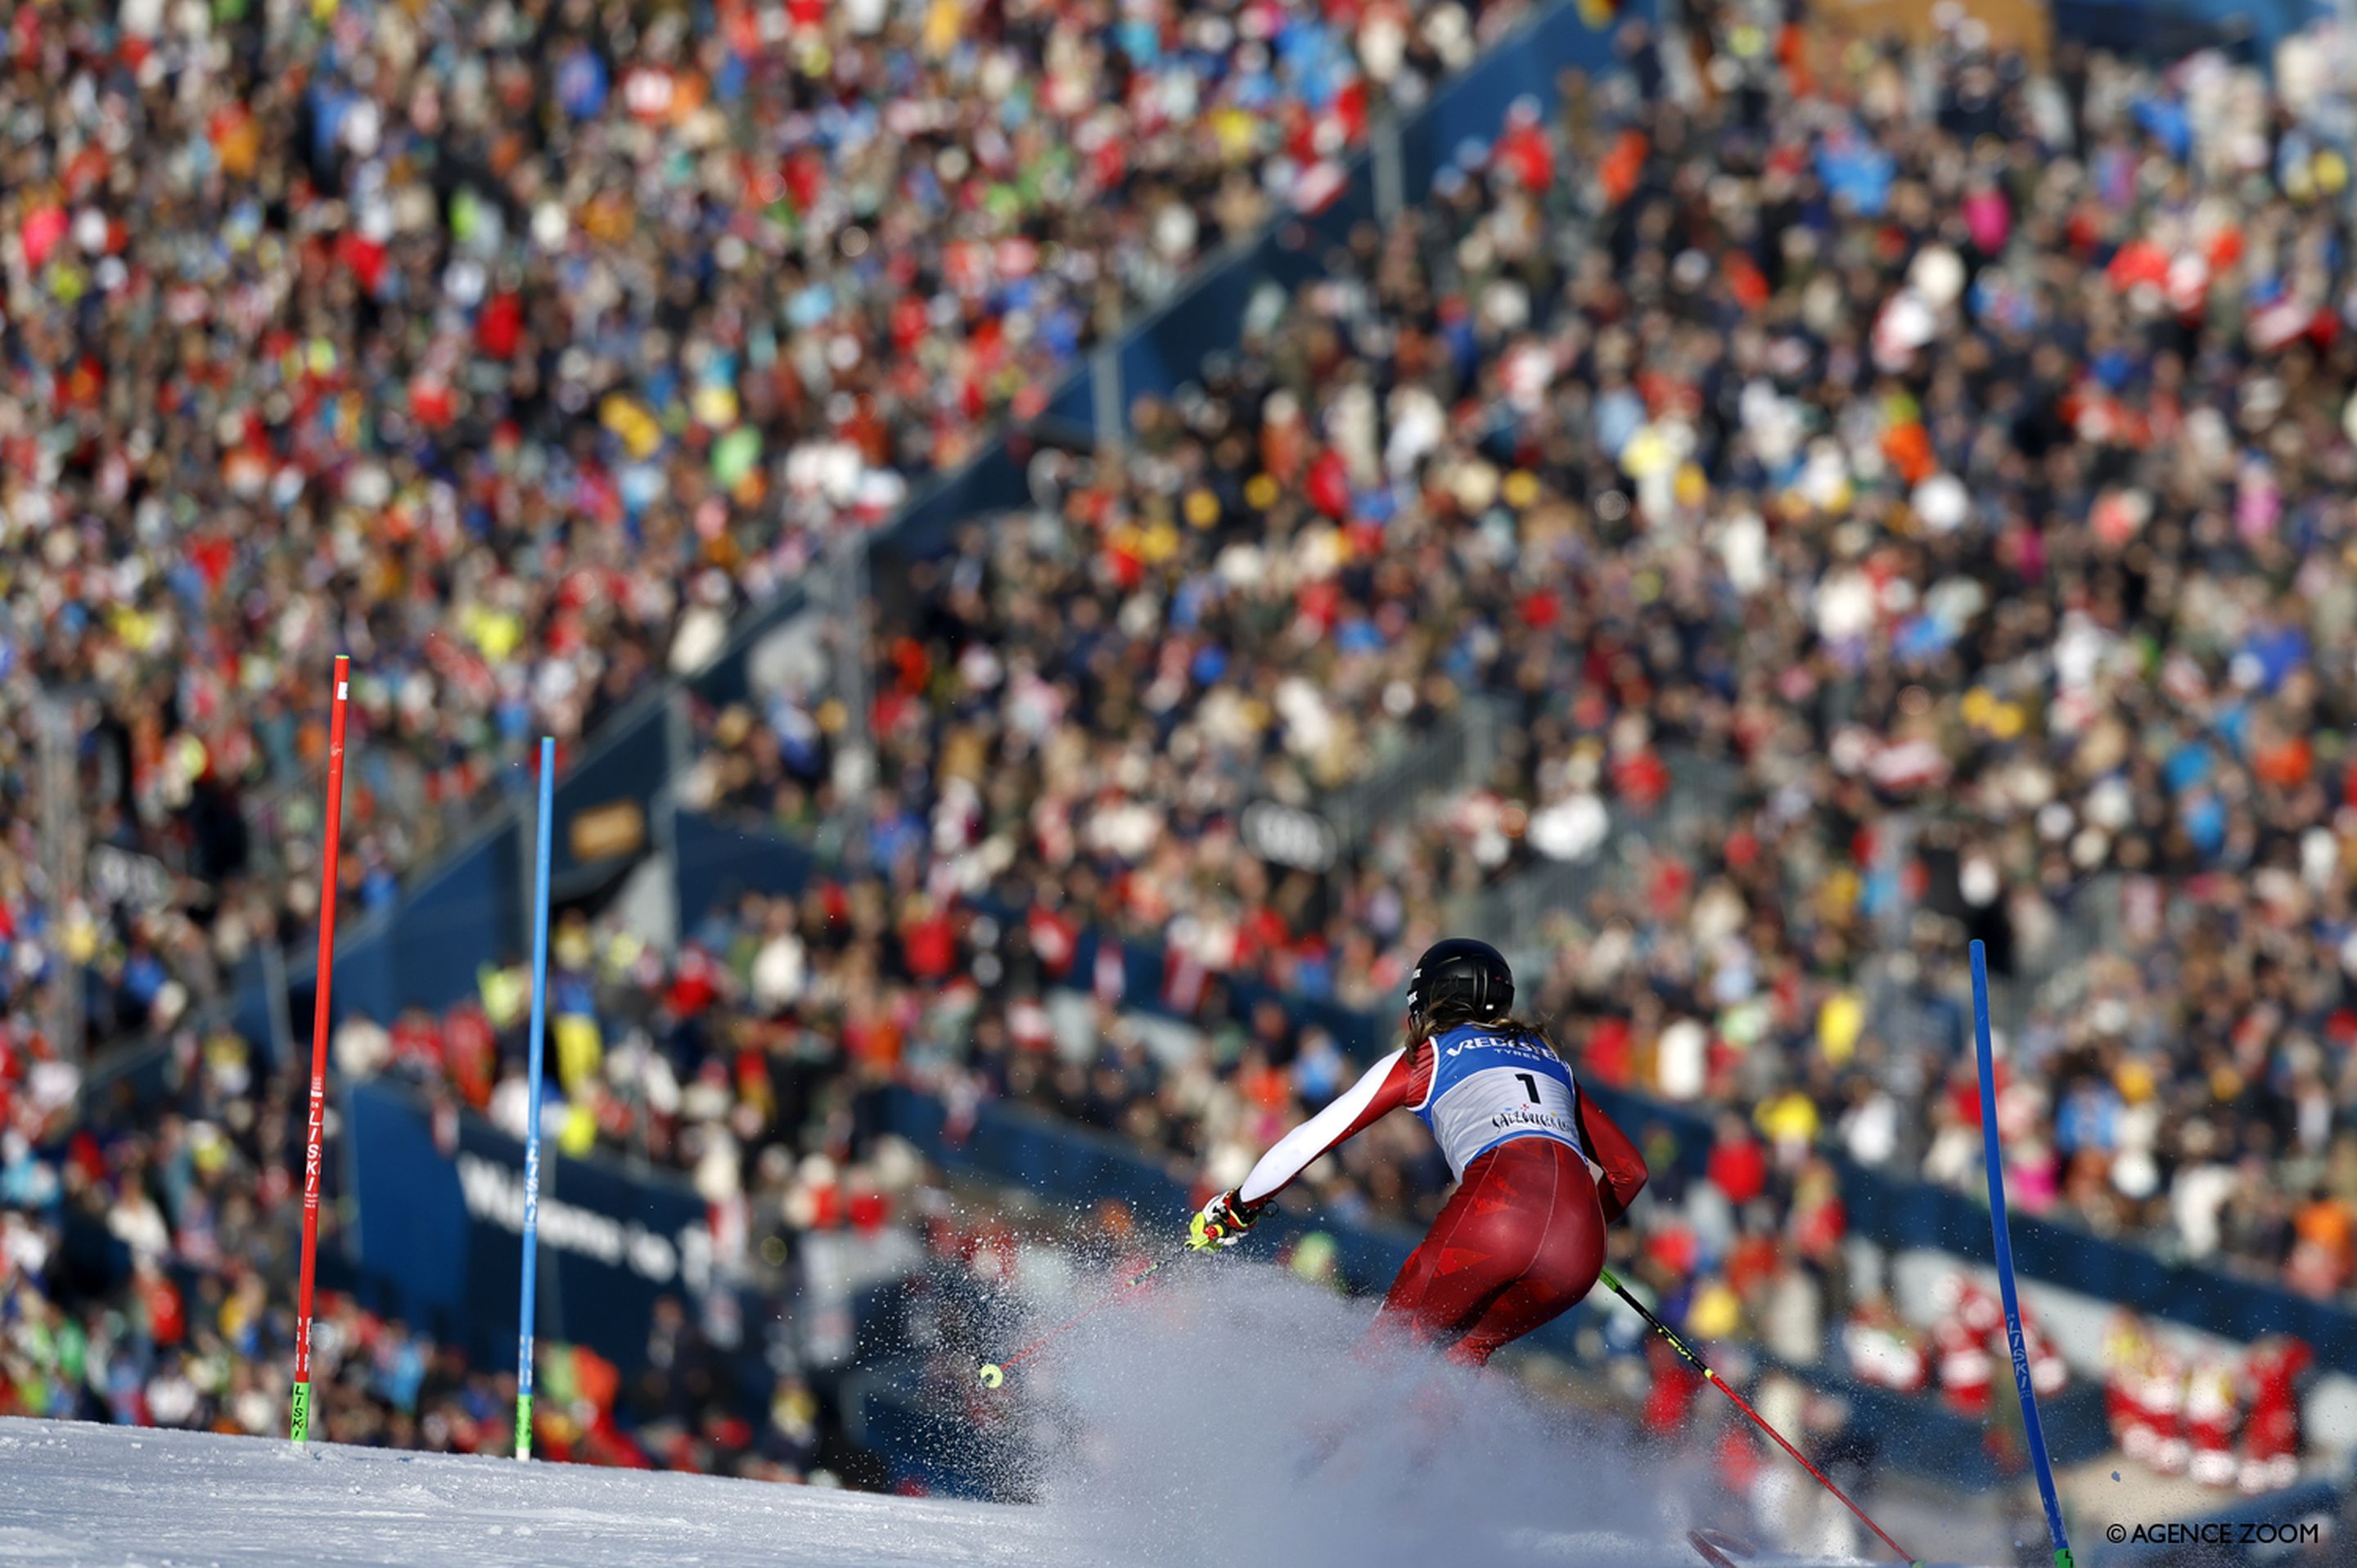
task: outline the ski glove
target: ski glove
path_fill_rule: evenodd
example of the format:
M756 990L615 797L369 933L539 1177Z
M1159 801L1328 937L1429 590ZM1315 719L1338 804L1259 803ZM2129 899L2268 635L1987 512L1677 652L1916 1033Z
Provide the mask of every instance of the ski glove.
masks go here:
M1216 1196L1191 1218L1187 1246L1199 1251L1213 1246L1231 1247L1254 1225L1266 1203L1249 1204L1241 1199L1240 1190L1232 1190Z

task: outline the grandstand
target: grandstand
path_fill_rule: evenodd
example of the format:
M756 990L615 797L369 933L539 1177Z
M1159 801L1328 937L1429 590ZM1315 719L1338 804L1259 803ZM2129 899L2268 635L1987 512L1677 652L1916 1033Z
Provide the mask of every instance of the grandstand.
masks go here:
M2357 937L2352 937L2357 327L2348 260L2357 71L2334 24L2284 17L2123 53L2109 8L1940 11L1869 39L1829 6L1098 3L403 6L24 8L6 30L0 198L0 770L16 811L0 870L0 1412L274 1434L285 1409L329 656L355 662L333 1012L318 1429L337 1444L506 1454L526 1111L532 737L558 737L538 1426L543 1457L1059 1505L1046 1418L976 1412L962 1375L1021 1310L1051 1315L1169 1230L1393 1044L1407 964L1453 930L1496 940L1654 1173L1610 1260L1860 1498L1990 1561L2036 1536L1987 1255L1964 943L1988 944L2002 1050L1997 1102L2047 1439L2080 1527L2237 1509L2337 1520L2357 1442ZM1598 1299L1534 1339L1517 1378L1710 1478L1736 1505L1710 1523L1804 1552L1859 1550L1619 1306ZM1423 1133L1386 1122L1314 1169L1259 1248L1321 1287L1378 1292L1450 1185Z

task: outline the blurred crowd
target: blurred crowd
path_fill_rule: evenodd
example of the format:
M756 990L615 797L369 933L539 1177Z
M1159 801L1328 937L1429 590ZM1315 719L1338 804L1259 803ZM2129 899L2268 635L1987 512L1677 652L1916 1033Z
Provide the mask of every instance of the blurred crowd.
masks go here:
M139 857L151 886L137 897L111 882L52 899L36 811L14 816L0 884L1 999L16 1004L71 963L85 966L97 1037L168 1024L257 940L313 914L329 657L352 654L355 740L342 891L372 908L516 771L532 735L574 743L651 675L708 660L737 607L767 598L834 538L888 517L917 478L972 456L1002 415L1034 416L1079 352L1130 312L1164 297L1194 261L1278 214L1321 205L1384 102L1413 102L1523 14L1521 0L1398 0L1332 12L1254 0L856 0L850 4L533 0L500 5L135 4L11 7L0 38L0 767L12 800L70 794L91 841ZM38 732L52 702L68 733L69 787L42 784Z
M2005 1120L2030 1208L2330 1297L2357 1273L2357 1024L2349 649L2357 645L2357 295L2348 247L2352 57L2332 27L2287 40L2267 75L2210 52L2159 69L2063 48L2049 70L1979 46L1969 23L1913 48L1843 38L1710 7L1680 51L1628 30L1623 74L1567 82L1558 115L1515 109L1501 139L1445 170L1427 207L1335 250L1315 280L1253 305L1243 342L1171 400L1140 405L1129 449L1069 464L1057 494L965 534L941 558L878 565L866 725L793 682L716 718L695 798L800 827L852 820L834 843L853 865L920 867L932 893L989 891L1168 947L1174 967L1385 1007L1415 951L1465 926L1542 963L1528 988L1584 1032L1605 1080L1745 1112L1787 1166L1829 1139L1864 1164L1978 1182L1961 939L1986 937L2007 998ZM1256 803L1308 810L1489 703L1498 744L1469 783L1430 790L1316 862L1254 839ZM873 790L847 797L834 759L865 731L878 754Z
M301 1207L301 1074L272 1071L235 1033L182 1034L157 1085L119 1079L93 1092L78 1115L58 1113L27 1090L21 1063L0 1058L0 1413L264 1435L284 1434L288 1414ZM757 1357L750 1363L675 1300L662 1299L650 1326L647 1363L627 1374L585 1346L542 1340L536 1359L535 1452L551 1459L836 1484L844 1468L872 1481L874 1466L844 1442L841 1426L799 1367ZM313 1429L325 1441L457 1453L512 1452L516 1379L369 1306L340 1274L339 1208L331 1191L323 1216L321 1288L312 1334Z
M291 1177L288 1083L261 1076L244 1043L224 1034L179 1064L186 1082L159 1116L104 1103L74 1119L43 1114L18 1074L0 1069L0 1181L6 1209L0 1217L0 1408L8 1413L261 1434L283 1432L288 1405L299 1189ZM314 1329L314 1423L331 1440L470 1451L509 1441L513 1397L449 1353L332 1294L323 1296Z

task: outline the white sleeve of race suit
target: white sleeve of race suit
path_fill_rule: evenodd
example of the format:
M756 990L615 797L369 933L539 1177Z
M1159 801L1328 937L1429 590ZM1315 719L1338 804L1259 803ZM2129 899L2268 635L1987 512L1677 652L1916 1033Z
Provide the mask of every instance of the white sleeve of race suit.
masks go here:
M1404 1047L1377 1062L1351 1088L1309 1120L1296 1127L1264 1155L1237 1190L1245 1203L1260 1203L1290 1183L1320 1156L1353 1133L1407 1054Z

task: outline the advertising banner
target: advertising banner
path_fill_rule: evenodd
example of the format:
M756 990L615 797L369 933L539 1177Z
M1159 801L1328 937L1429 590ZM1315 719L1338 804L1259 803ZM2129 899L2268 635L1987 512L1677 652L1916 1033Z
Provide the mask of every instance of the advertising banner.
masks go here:
M522 1146L468 1112L436 1137L434 1114L422 1102L389 1084L363 1082L344 1095L350 1183L358 1220L347 1239L353 1265L386 1309L488 1359L512 1356L517 1328L523 1206ZM544 1149L539 1217L538 1334L543 1339L585 1343L629 1373L643 1365L652 1306L664 1294L686 1301L710 1285L713 1255L705 1204L684 1181L666 1171L634 1171L608 1160L564 1158Z

